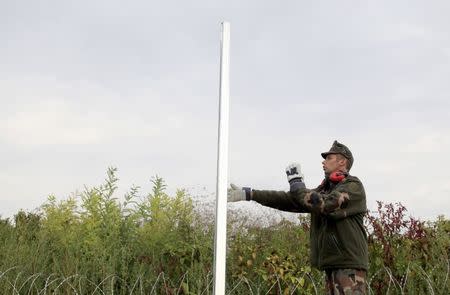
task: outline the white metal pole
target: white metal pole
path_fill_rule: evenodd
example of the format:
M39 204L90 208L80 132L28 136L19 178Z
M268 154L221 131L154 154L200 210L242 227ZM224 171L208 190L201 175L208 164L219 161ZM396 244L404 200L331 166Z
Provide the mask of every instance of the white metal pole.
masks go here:
M215 246L214 259L214 295L225 295L226 252L227 209L228 158L228 138L229 116L229 78L230 48L230 24L227 22L222 22L221 52L220 59L220 83L219 106L218 146L217 167L216 204Z

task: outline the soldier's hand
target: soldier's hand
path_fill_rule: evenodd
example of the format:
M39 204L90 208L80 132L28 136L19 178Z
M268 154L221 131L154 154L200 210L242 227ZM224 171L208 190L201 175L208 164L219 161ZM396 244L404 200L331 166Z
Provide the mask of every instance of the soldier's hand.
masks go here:
M292 192L297 190L301 188L305 188L305 185L303 181L304 177L301 171L301 167L299 163L293 163L287 166L286 169L286 173L288 181L290 185L290 191Z
M229 202L233 202L242 201L246 200L246 192L243 188L231 183L230 186L230 188L228 188L227 195L227 201Z

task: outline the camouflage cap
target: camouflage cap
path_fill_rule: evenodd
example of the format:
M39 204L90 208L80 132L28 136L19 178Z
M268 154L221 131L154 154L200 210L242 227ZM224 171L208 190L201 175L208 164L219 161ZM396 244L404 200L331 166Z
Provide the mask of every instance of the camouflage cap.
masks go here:
M340 143L336 140L335 140L329 151L321 153L321 155L324 159L326 158L328 154L340 154L347 158L349 162L349 166L348 169L350 170L351 166L352 167L354 159L352 154L348 147L343 144Z

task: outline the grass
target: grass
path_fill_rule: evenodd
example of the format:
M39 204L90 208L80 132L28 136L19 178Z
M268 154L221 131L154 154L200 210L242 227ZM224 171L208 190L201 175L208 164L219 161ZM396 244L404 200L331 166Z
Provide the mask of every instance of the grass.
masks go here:
M2 294L165 294L208 295L213 293L213 278L212 274L214 229L210 216L203 216L196 211L189 196L182 190L171 196L166 195L164 181L157 177L153 179L153 189L149 194L141 195L138 187L133 187L122 203L115 196L118 180L113 169L109 169L104 184L93 188L87 188L77 197L59 201L52 197L36 212L18 212L12 220L0 218L0 289ZM369 251L368 294L450 294L450 221L441 216L434 221L428 223L406 216L406 209L400 204L378 204L378 214L368 216ZM323 294L324 273L309 267L309 220L300 214L298 223L283 222L269 226L247 225L242 223L242 218L230 218L227 260L227 294Z
M125 283L120 277L111 273L98 283L92 281L84 275L76 274L68 276L62 276L54 273L47 275L40 273L26 275L21 271L19 265L0 272L0 283L3 287L3 292L13 294L34 294L38 295L49 294L114 294L113 286L119 282ZM368 277L368 294L376 294L376 290L371 286L371 282L375 277L387 275L389 280L384 294L448 294L449 286L450 262L448 259L445 263L445 271L440 274L438 280L431 280L433 276L442 271L441 266L435 265L430 273L419 266L410 263L401 281L399 281L392 275L393 271L387 267L383 267L377 272ZM133 295L156 294L176 295L181 294L193 294L208 295L213 293L213 277L211 271L203 276L207 286L204 290L189 291L190 277L189 272L185 272L178 280L174 281L161 271L149 286L145 280L145 273L141 273L132 284L127 285L125 294ZM227 286L227 294L252 294L257 295L278 294L322 294L323 278L318 280L305 273L300 279L309 280L313 287L311 291L302 291L300 281L287 293L283 287L282 277L277 276L275 282L270 286L258 284L244 277L230 281L231 285ZM419 293L417 289L418 284L427 286L423 293ZM413 272L417 277L413 283L410 276ZM175 288L165 288L165 286L178 286Z

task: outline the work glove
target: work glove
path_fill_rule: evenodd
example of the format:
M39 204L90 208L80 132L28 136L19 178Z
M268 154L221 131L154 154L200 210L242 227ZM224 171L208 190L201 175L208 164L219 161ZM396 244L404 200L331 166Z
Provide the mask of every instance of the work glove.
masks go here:
M305 188L305 185L303 181L304 177L302 173L301 172L301 167L299 163L292 163L286 167L286 173L288 181L290 185L290 191L293 192L299 190L297 189Z
M251 188L247 187L243 187L235 186L237 185L231 183L229 188L227 192L227 201L230 202L235 202L239 201L250 200L251 198Z

